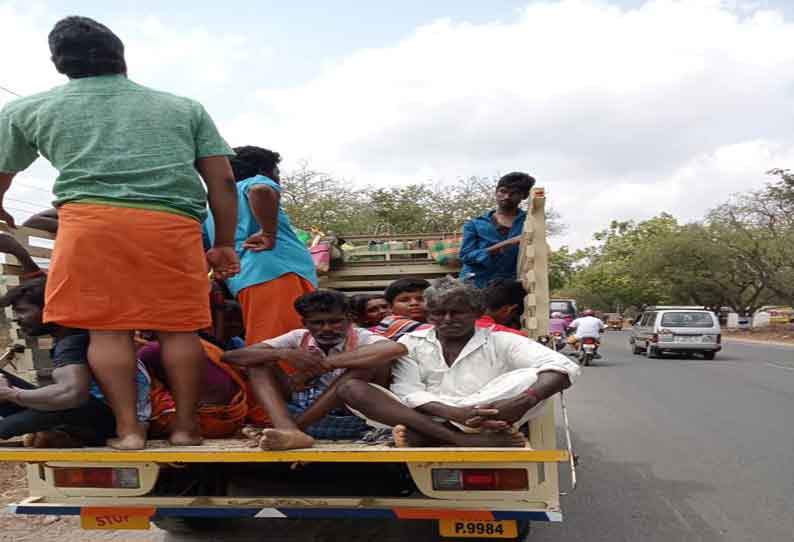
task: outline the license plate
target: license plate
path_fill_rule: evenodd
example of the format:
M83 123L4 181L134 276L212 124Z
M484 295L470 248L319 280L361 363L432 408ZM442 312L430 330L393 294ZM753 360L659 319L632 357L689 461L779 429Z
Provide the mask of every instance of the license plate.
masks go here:
M84 508L81 512L81 528L87 530L148 530L150 527L150 518L154 511L145 509Z
M439 532L442 537L461 538L475 538L484 539L488 538L503 539L518 538L518 532L517 522L514 520L465 520L441 519L439 522Z
M701 336L675 336L675 342L682 343L698 343L702 341Z

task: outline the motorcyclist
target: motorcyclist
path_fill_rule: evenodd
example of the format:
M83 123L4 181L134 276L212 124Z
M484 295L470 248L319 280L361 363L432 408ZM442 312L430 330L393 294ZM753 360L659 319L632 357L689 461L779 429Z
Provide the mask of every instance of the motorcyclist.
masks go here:
M553 339L556 342L555 346L555 350L560 351L565 345L564 339L566 336L568 329L568 324L561 312L552 312L549 322L549 337Z
M578 353L579 349L581 345L582 339L589 338L595 339L597 344L600 344L600 334L604 331L605 327L604 323L599 319L594 316L594 311L590 309L586 309L581 314L581 316L569 324L569 328L573 329L574 333L569 337L568 341L574 349L574 353ZM596 351L596 359L601 357Z

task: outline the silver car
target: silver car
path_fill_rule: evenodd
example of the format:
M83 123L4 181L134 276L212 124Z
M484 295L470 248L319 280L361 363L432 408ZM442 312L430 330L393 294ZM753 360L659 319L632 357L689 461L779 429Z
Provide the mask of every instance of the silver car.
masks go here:
M713 360L717 352L721 350L721 333L719 321L716 315L702 307L674 306L658 306L648 308L634 324L629 341L633 354L646 353L648 358L657 358L666 353L676 353L690 356L697 353L702 355L704 359Z

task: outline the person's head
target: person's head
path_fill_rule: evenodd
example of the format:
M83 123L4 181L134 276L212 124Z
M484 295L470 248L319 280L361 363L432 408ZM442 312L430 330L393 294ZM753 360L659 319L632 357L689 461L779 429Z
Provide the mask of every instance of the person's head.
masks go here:
M498 278L489 283L483 292L486 313L493 318L496 323L518 329L520 328L520 318L524 311L524 300L526 292L520 281L512 279Z
M379 294L358 294L350 297L351 314L356 324L362 327L371 327L377 325L385 317L390 313L389 304L383 295Z
M550 316L551 316L552 319L563 319L563 314L560 312L552 312Z
M526 173L518 172L512 172L501 177L497 183L495 195L498 209L504 211L515 211L523 200L528 199L531 189L535 183L535 179Z
M591 317L595 314L593 310L588 308L583 311L582 314L583 317Z
M449 277L435 280L424 292L427 308L428 322L434 326L438 337L441 341L448 340L463 339L469 337L474 333L476 320L481 317L484 311L484 300L483 291L477 288L474 284Z
M253 146L234 147L235 156L231 157L230 161L236 181L239 182L257 175L263 175L280 184L280 171L278 165L281 161L281 157L279 153L259 147Z
M51 59L57 70L71 79L108 75L126 75L127 68L124 56L124 45L120 38L104 25L90 18L77 16L71 16L60 20L55 24L48 37Z
M9 290L0 300L0 307L12 306L14 314L14 319L24 334L28 336L37 336L51 334L57 329L57 324L43 324L43 314L45 295L46 277L36 277L21 284Z
M303 324L321 347L332 347L345 341L351 324L350 307L347 297L340 292L329 290L316 290L298 298L294 304L295 309L302 318Z
M431 285L426 279L412 278L405 278L393 281L385 290L384 296L389 305L392 314L422 322L426 321L427 315L425 306L424 291Z

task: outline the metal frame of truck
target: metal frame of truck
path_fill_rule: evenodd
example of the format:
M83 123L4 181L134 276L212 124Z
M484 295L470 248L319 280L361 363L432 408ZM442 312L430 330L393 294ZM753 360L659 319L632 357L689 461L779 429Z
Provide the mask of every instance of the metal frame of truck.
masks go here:
M0 461L26 462L30 497L10 507L16 514L80 515L83 528L115 529L124 528L148 528L149 522L172 518L328 518L441 520L443 538L516 538L516 530L493 532L494 525L517 525L516 521L561 521L558 463L572 460L570 450L557 450L554 401L549 401L543 413L530 422L528 434L531 448L422 448L410 449L340 442L321 442L311 449L276 452L251 449L244 440L207 441L202 447L175 448L153 441L142 451L117 451L104 448L64 449L29 449L0 445ZM159 476L173 469L200 465L218 469L231 465L259 466L266 463L295 465L352 463L404 465L417 489L411 496L361 497L250 495L199 496L151 495ZM545 237L545 199L543 189L533 189L519 256L519 272L527 292L524 326L531 338L548 333L548 248ZM442 490L434 488L434 478L469 473L490 473L497 478L506 469L519 473L527 488L518 490ZM109 472L112 477L127 480L128 488L68 487L58 486L64 476L93 474ZM27 365L20 372L41 369L35 361L40 356L34 353L25 357ZM17 272L11 262L4 267L4 275L11 284ZM28 245L29 231L19 231L15 234ZM34 249L35 256L46 257L46 249ZM465 532L473 526L486 532ZM462 526L464 532L449 532Z

